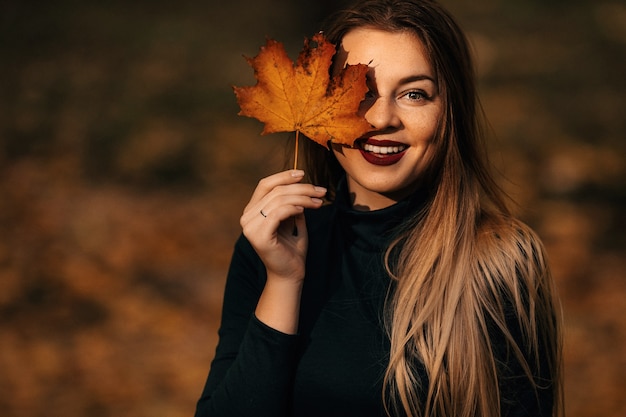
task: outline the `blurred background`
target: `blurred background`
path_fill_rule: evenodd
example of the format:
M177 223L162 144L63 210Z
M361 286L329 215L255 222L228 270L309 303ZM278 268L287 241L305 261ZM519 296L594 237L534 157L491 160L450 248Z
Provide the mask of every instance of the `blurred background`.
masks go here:
M338 1L230 0L218 6L206 1L108 0L4 1L0 1L0 413L6 417L192 416L214 352L224 281L232 246L239 233L238 217L258 179L283 167L285 135L258 136L263 126L255 120L239 117L231 85L252 85L254 78L242 55L255 56L267 36L283 41L293 57ZM503 184L520 204L519 215L536 229L546 243L562 298L566 323L565 347L566 411L572 417L626 416L626 265L625 212L626 4L622 1L444 0L467 31L476 50L482 100L494 133L489 137L495 164L508 180Z

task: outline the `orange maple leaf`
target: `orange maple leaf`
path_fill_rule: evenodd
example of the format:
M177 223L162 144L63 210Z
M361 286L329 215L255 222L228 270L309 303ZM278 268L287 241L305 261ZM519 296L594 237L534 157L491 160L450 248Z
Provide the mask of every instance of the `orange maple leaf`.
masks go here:
M309 39L305 39L304 47L298 57L296 64L289 58L282 44L270 38L256 57L246 59L255 71L256 85L245 87L233 87L241 110L238 115L253 117L265 124L262 134L296 131L296 139L299 132L321 145L328 147L330 142L352 146L356 139L371 129L371 125L362 117L358 115L359 105L368 90L366 83L367 65L348 65L331 77L329 70L336 48L326 40L321 32L311 38L318 46L312 47Z

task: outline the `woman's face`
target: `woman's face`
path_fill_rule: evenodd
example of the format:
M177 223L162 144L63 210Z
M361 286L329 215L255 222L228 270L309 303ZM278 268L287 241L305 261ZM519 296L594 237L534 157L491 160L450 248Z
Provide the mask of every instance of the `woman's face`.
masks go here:
M442 111L442 103L431 65L427 58L422 42L414 35L408 32L389 32L371 28L357 28L344 35L337 59L338 67L362 63L369 66L368 79L369 92L361 105L361 112L374 130L356 141L353 148L337 145L333 146L333 151L347 175L349 190L353 197L354 208L365 210L373 210L386 207L410 195L416 188L433 151L431 144L438 127Z

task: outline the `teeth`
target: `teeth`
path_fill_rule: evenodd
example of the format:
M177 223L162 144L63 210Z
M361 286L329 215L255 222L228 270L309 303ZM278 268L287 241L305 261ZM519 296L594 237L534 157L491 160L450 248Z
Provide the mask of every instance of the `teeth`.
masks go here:
M368 152L379 154L393 154L401 152L407 148L403 145L397 146L377 146L365 143L363 145L363 149Z

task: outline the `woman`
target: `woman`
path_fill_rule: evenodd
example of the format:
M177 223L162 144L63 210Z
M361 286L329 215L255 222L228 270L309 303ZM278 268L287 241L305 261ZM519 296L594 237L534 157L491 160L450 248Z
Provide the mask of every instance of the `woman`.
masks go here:
M333 146L331 152L311 142L307 149L307 171L284 171L261 180L242 216L243 235L237 242L226 286L219 344L196 416L482 416L549 416L561 413L560 337L557 299L539 239L528 227L509 215L503 195L487 170L477 118L477 99L470 55L465 37L450 15L432 0L366 0L336 15L324 34L339 47L334 66L367 63L369 92L362 103L361 112L374 129L351 147Z

